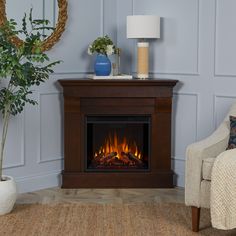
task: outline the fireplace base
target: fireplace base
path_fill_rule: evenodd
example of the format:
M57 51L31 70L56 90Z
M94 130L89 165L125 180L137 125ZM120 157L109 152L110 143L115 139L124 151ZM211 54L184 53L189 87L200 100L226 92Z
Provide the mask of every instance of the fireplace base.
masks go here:
M173 172L169 171L146 173L136 173L138 172L132 173L109 173L109 178L107 177L107 173L81 173L71 172L67 173L63 171L62 175L63 177L63 183L62 188L158 188L173 188Z

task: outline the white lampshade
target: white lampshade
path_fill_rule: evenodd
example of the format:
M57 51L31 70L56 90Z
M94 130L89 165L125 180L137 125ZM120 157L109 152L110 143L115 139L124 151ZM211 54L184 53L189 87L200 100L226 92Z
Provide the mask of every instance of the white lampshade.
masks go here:
M127 38L138 38L136 39L143 38L143 39L150 38L160 38L160 18L159 16L151 15L134 15L130 16L127 16Z

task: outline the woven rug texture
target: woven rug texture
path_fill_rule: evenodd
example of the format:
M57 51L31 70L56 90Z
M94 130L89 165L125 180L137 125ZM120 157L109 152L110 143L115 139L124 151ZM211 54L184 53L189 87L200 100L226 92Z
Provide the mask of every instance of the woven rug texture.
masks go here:
M49 204L51 205L41 204L17 205L10 215L0 216L0 236L58 236L62 235L73 236L171 236L212 235L216 236L221 235L236 235L236 231L222 231L211 228L209 210L203 209L201 213L201 230L198 234L191 232L191 209L181 204L160 203L162 204L153 203L113 204L91 204L69 203Z

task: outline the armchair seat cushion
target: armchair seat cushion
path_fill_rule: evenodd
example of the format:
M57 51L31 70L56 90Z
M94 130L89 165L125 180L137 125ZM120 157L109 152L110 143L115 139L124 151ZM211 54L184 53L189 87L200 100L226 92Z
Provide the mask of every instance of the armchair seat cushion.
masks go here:
M205 180L211 181L211 176L213 164L214 164L215 158L206 158L203 160L202 171L202 178Z

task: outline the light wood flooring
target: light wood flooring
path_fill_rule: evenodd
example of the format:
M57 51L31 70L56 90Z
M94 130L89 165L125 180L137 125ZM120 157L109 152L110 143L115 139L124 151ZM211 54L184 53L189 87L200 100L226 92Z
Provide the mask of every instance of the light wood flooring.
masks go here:
M98 203L102 204L107 203L120 203L155 202L159 203L166 202L180 203L184 203L184 188L162 189L62 189L58 187L53 188L27 193L21 194L18 196L17 203L19 204L42 203L42 204L55 203L75 202L84 203Z

